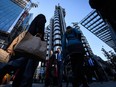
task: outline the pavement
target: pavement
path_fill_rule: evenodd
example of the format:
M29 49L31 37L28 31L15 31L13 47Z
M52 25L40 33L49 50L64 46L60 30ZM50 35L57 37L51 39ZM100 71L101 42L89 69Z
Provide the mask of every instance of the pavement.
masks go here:
M88 85L91 87L116 87L116 81L109 81L107 82L101 82L103 83L99 82L94 82ZM31 87L44 87L44 84L37 83L33 83L33 86ZM0 85L0 87L12 87L11 84L6 84L8 85ZM66 87L66 85L67 84L63 83L63 87ZM72 87L71 84L67 87Z

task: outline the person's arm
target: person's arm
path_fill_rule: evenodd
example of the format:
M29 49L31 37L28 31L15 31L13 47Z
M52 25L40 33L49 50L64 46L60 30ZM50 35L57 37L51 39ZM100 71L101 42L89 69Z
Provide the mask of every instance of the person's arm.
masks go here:
M18 37L16 37L12 42L8 48L7 47L7 52L11 54L11 55L14 54L14 50L13 50L15 45L16 45L18 41Z
M7 52L11 54L11 55L14 54L14 49L15 45L19 43L23 38L25 35L27 31L24 31L15 38L7 49Z

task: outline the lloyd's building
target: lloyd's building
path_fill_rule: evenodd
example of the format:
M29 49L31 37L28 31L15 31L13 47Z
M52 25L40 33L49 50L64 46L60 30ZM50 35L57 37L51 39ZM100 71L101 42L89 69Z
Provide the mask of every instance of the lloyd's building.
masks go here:
M66 10L61 7L61 6L57 5L59 6L55 6L54 16L52 17L50 21L50 25L48 27L47 25L46 32L46 39L48 43L47 48L47 60L49 58L50 54L50 50L53 50L54 52L58 49L56 48L61 48L62 50L62 46L61 42L62 36L65 31L66 27L65 18L65 13L66 15L65 11Z
M61 48L62 51L62 37L64 33L66 30L66 24L65 19L66 13L64 8L63 8L59 5L54 7L56 8L55 9L53 17L50 19L50 24L46 27L45 34L45 38L47 42L47 51L46 56L46 60L47 62L50 57L50 51L53 50L51 51L56 52L57 50L57 48ZM90 44L88 44L86 39L83 35L82 39L83 37L83 42L84 48L87 50L85 50L88 55L90 55L92 52L89 46L88 48L88 45ZM46 63L42 62L41 61L40 66L42 66L37 68L37 72L41 72L45 71L45 69ZM78 29L76 26L74 27L77 29Z
M47 55L46 59L49 59L50 55L50 51L53 50L51 51L56 52L57 48L61 48L62 51L62 44L61 40L62 42L62 37L64 33L66 30L66 25L65 18L66 14L65 9L58 5L59 6L55 6L54 16L52 17L50 21L50 25L48 27L47 25L46 32L47 48ZM89 42L88 44L86 37L85 39L83 35L82 39L83 37L82 42L86 52L88 55L88 56L93 54L91 48L89 46ZM77 27L74 28L79 29ZM80 28L79 30L82 32Z

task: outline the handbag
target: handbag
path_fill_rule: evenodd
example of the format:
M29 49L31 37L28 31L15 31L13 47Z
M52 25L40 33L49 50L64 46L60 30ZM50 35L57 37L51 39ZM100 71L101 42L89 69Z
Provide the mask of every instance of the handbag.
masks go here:
M0 48L0 62L8 63L6 62L8 62L10 58L10 54L6 51Z
M7 52L11 53L12 51L12 54L15 54L14 51L15 44L16 46L24 37L27 32L28 31L24 31L18 35L12 42L7 49Z
M42 41L40 37L37 37L32 35L28 32L27 32L22 40L14 47L14 51L24 52L27 53L37 56L37 58L40 58L45 60L46 56L47 45L46 41Z

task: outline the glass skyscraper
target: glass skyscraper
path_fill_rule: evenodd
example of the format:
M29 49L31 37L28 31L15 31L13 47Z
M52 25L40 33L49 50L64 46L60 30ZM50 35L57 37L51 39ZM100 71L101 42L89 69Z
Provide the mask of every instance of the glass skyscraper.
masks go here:
M3 49L7 47L7 45L11 42L13 38L15 38L16 35L15 35L18 31L17 32L18 27L15 27L17 23L22 15L23 13L24 15L25 10L26 6L27 8L28 2L27 0L0 0L0 48L4 48Z
M0 32L10 33L12 31L10 30L9 30L12 25L21 13L23 10L23 8L22 8L10 0L0 0Z
M22 23L22 25L21 25L23 29L22 28L22 32L23 30L27 30L29 28L31 21L32 23L33 17L33 13L29 13L29 14Z

